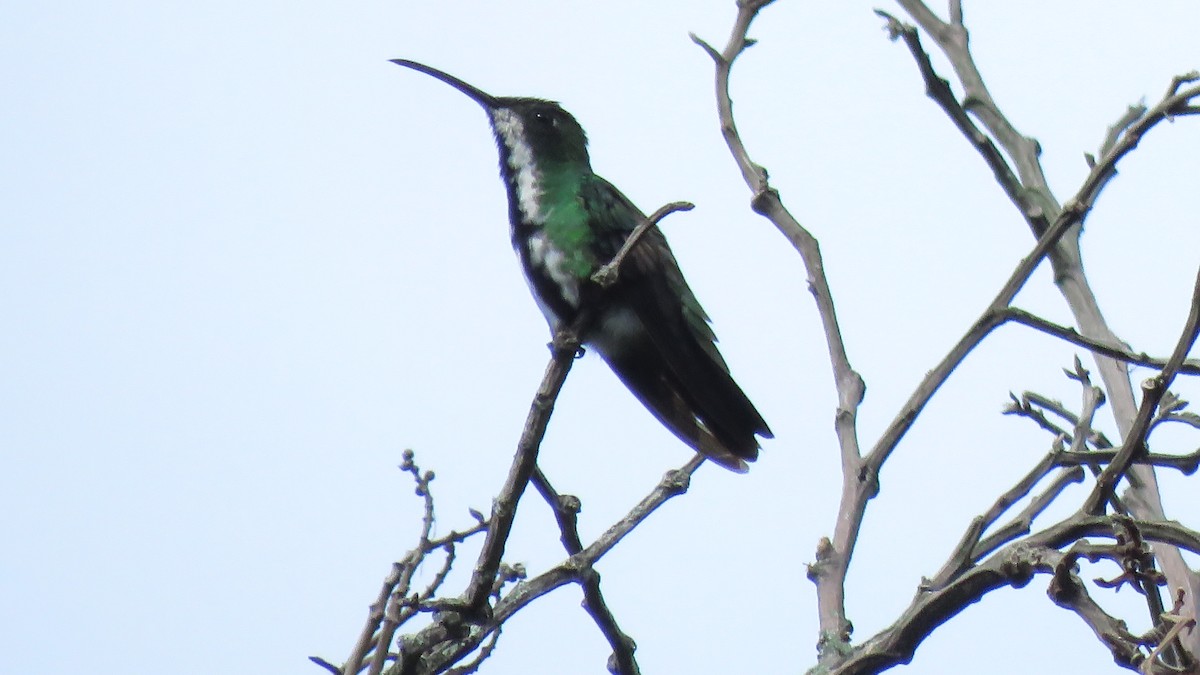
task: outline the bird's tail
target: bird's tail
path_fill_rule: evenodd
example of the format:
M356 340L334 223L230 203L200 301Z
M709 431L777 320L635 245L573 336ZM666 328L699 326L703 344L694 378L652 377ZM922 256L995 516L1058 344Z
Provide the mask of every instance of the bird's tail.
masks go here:
M771 438L772 434L762 417L726 370L702 353L685 360L689 365L685 370L671 365L681 359L664 359L651 341L647 340L636 346L628 345L617 354L600 352L615 373L652 414L686 444L727 469L740 473L748 471L748 462L756 460L760 447L757 436Z

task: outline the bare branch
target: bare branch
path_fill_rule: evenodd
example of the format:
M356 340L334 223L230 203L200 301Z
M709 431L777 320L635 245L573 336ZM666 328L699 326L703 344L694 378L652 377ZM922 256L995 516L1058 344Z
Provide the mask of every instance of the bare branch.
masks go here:
M1200 81L1200 71L1195 70L1173 77L1171 82L1163 98L1166 99L1177 95L1181 87L1185 84Z
M1082 482L1084 475L1082 469L1074 468L1060 472L1043 492L1039 494L1010 522L980 542L971 552L972 557L977 560L982 558L1003 545L1031 531L1033 521L1071 484Z
M960 107L952 95L935 99L958 126L956 108L965 109L978 119L1013 162L1020 183L1016 187L1006 180L999 182L1038 237L1043 234L1045 222L1055 220L1060 209L1049 188L1039 161L1040 147L1036 139L1023 136L1002 113L987 88L969 50L969 35L962 18L961 10L951 9L951 23L943 22L921 0L896 0L918 25L932 37L949 60L964 91L963 102ZM980 138L968 134L968 139L978 150L981 146ZM994 161L985 157L995 171Z
M394 659L387 649L397 628L421 611L436 610L434 624L415 635L403 636L399 661L388 671L400 674L421 672L435 646L450 644L456 647L454 659L437 662L446 667L478 649L476 656L454 672L473 673L493 649L505 616L494 617L488 598L500 598L505 584L526 578L523 567L504 565L501 560L520 496L536 471L536 456L556 399L579 349L579 331L588 317L581 314L570 328L558 331L551 345L552 356L533 402L512 465L488 519L472 510L477 525L463 532L453 532L438 540L431 539L435 511L429 487L433 472L420 473L407 450L402 468L413 475L418 493L426 501L419 544L392 568L349 661L338 671L348 675L358 674L366 657L371 654L370 675L382 673L387 662ZM599 593L599 578L589 566L629 531L616 527L583 552L573 520L565 520L568 507L538 471L537 487L550 497L564 534L564 544L573 557L590 555L580 567L569 567L574 575L563 580L580 582L606 636L615 624ZM466 592L457 600L433 599L455 560L455 544L482 531L488 532ZM614 276L622 258L641 234L671 212L691 208L686 202L666 205L634 230L618 255L601 271ZM446 554L432 581L420 593L409 594L412 575L430 551L441 549ZM675 489L659 488L638 506L645 510L626 526L631 529L664 500L687 489L676 477ZM632 641L625 637L613 647L625 674L638 672L632 659ZM700 456L685 466L688 477L703 460ZM557 586L546 585L542 594ZM328 667L324 660L313 661Z
M725 48L720 52L695 35L690 36L714 61L717 108L723 137L752 194L751 206L754 211L770 220L800 254L807 272L809 288L815 299L824 332L838 397L835 426L840 449L843 478L842 502L832 542L823 547L816 563L809 568L809 575L817 584L821 636L818 650L834 644L844 644L849 640L850 624L845 615L844 582L867 500L878 491L877 474L865 466L861 456L856 424L858 408L865 394L865 382L850 364L840 329L818 242L784 206L780 194L769 184L767 170L752 160L737 130L732 110L729 82L733 61L754 42L746 37L756 14L771 1L738 0L738 14Z
M559 528L562 542L565 549L570 556L584 549L578 533L577 522L577 515L581 510L581 504L579 499L573 495L563 495L557 492L539 467L535 467L532 481L535 487L552 510Z
M537 454L557 398L573 363L580 344L577 332L582 322L580 317L571 328L559 331L552 344L552 357L534 399L521 436L513 462L504 484L493 503L487 535L465 596L462 609L473 619L482 618L515 516L517 504L536 467Z
M1146 435L1156 409L1183 363L1186 356L1200 335L1200 271L1198 271L1189 314L1172 355L1160 373L1143 384L1143 399L1136 418L1123 446L1097 479L1097 484L1083 505L1082 512L1095 515L1101 512L1116 484L1133 463L1135 458L1145 452Z
M410 450L405 450L400 468L411 474L416 485L414 492L423 499L424 509L419 544L394 571L399 573L396 588L388 597L380 627L374 638L374 651L368 670L368 675L379 675L382 671L388 656L389 647L396 630L408 618L403 615L403 609L409 609L410 615L414 611L408 600L408 592L413 574L429 549L430 537L434 523L434 502L429 483L435 478L432 471L422 473L414 460L414 453Z
M964 90L963 108L980 120L1014 164L1030 207L1020 209L1035 234L1041 236L1038 220L1039 211L1050 219L1058 219L1064 211L1078 210L1081 224L1101 191L1116 173L1116 163L1137 145L1143 135L1161 121L1182 114L1190 114L1200 88L1181 89L1198 78L1195 72L1175 78L1163 99L1135 122L1124 118L1116 126L1122 132L1106 148L1074 198L1060 208L1045 179L1039 158L1040 148L1036 140L1021 135L1002 114L987 89L968 49L968 34L959 14L951 10L952 23L944 23L919 0L897 0L922 28L933 37L954 68ZM1104 318L1082 267L1078 227L1049 252L1056 282L1076 319L1081 333L1103 344L1119 344ZM1139 412L1125 364L1098 355L1097 362L1122 437L1128 438ZM1127 474L1131 493L1125 499L1146 517L1165 518L1154 470L1148 466L1135 466ZM1188 603L1200 593L1200 580L1178 553L1165 546L1160 552L1162 563L1175 584L1189 589ZM1200 653L1200 634L1191 637L1188 647L1193 653Z
M930 57L921 44L919 34L913 26L904 23L885 11L875 10L876 14L886 20L889 37L893 40L902 39L916 61L926 87L926 94L939 105L959 130L979 153L992 171L997 182L1009 198L1039 235L1044 232L1047 225L1045 211L1030 205L1020 180L987 134L978 128L965 109L958 101L948 81L938 75L934 69ZM966 34L961 22L956 25Z
M1129 107L1117 122L1110 126L1102 143L1099 150L1100 157L1110 153L1123 133L1127 131L1130 126L1141 118L1147 110L1144 104L1140 103ZM1094 168L1096 163L1093 155L1087 155L1089 168Z
M961 103L948 82L937 74L915 28L881 11L893 39L903 38L919 68L929 94L979 152L1038 239L991 302L945 357L925 376L873 446L864 455L855 424L866 386L848 359L817 240L789 213L763 167L751 160L734 123L728 83L733 62L755 42L747 36L752 21L773 0L738 0L738 15L725 48L720 51L693 35L714 63L721 132L752 194L751 207L782 231L802 257L825 334L838 400L835 423L843 471L841 502L832 538L822 539L809 575L818 588L820 670L827 673L876 672L910 659L915 649L936 627L995 588L1024 586L1036 575L1050 575L1050 597L1082 618L1123 665L1150 668L1187 657L1182 633L1189 624L1182 589L1174 612L1162 613L1150 542L1200 551L1200 534L1175 523L1147 516L1136 520L1105 513L1110 502L1121 512L1114 490L1123 477L1136 484L1140 472L1156 464L1195 472L1200 456L1150 455L1145 443L1157 424L1175 421L1200 427L1200 417L1186 411L1167 389L1178 373L1200 374L1200 362L1184 358L1200 332L1200 273L1187 324L1170 359L1162 360L1135 353L1106 330L1098 310L1079 322L1082 334L1010 306L1044 258L1051 258L1060 287L1078 282L1089 295L1078 260L1078 232L1100 193L1115 174L1117 163L1161 120L1200 112L1196 72L1176 77L1163 100L1151 108L1132 106L1108 131L1097 158L1089 157L1090 174L1074 197L1060 208L1043 177L1037 141L1018 133L993 102L969 53L961 0L949 0L948 22L943 22L919 0L897 0L946 52L966 92ZM1124 442L1117 450L1092 425L1105 397L1077 358L1071 377L1084 385L1084 403L1078 415L1056 401L1028 393L1008 411L1031 418L1056 435L1054 449L969 526L953 554L932 581L923 583L911 605L894 624L858 647L850 647L851 626L845 611L846 577L869 501L878 493L881 468L934 395L978 344L1009 320L1081 346L1096 355L1110 393L1115 387L1111 359L1162 369L1149 384L1135 419L1118 411ZM429 486L433 472L420 473L407 454L405 470L411 472L426 506L418 546L393 566L351 660L342 669L314 657L315 663L338 675L444 673L473 674L494 650L504 622L532 601L568 583L581 586L584 607L612 648L611 673L639 674L634 641L621 630L602 593L596 563L664 502L688 490L690 478L704 460L699 454L664 479L624 517L585 548L578 529L579 499L557 492L536 461L558 395L580 347L580 333L589 317L583 315L553 336L552 357L533 402L510 470L487 519L473 511L478 524L463 532L431 540L434 511ZM502 562L518 504L530 481L552 508L567 558L529 580L521 566ZM1136 636L1092 599L1075 568L1078 558L1116 561L1123 573L1100 587L1130 584L1145 593L1158 623L1153 640ZM1031 535L1033 523L1070 484L1082 481L1084 464L1100 475L1084 507L1068 518ZM435 599L454 562L457 542L485 530L486 537L465 593L457 599ZM615 282L623 259L664 215L693 205L676 201L639 224L616 255L590 279L605 288ZM445 554L429 586L411 591L414 570L435 549ZM388 651L397 629L419 612L434 612L431 625L400 638L399 654ZM1093 311L1077 290L1063 290L1077 315ZM1030 501L1008 524L984 536L1018 501ZM1117 544L1090 544L1085 535L1115 539Z
M602 594L600 587L600 576L590 564L580 570L581 582L584 592L583 607L600 629L613 650L608 663L608 670L615 675L640 675L640 669L634 655L636 644L630 636L622 631Z
M1153 633L1158 633L1157 627L1168 626L1166 633L1156 640L1157 643L1142 667L1141 673L1149 675L1153 672L1152 668L1166 651L1176 646L1183 647L1181 638L1183 631L1192 632L1196 625L1196 617L1183 615L1186 606L1184 589L1178 589L1176 595L1173 609L1160 615L1162 620L1158 625ZM1175 672L1183 672L1180 668Z
M1144 353L1134 353L1125 347L1109 345L1079 334L1075 329L1059 325L1015 307L1009 307L1004 312L1004 320L1025 325L1102 355L1129 363L1159 369L1165 366L1166 359L1151 357ZM1200 359L1186 359L1179 369L1180 374L1200 375Z
M1167 113L1182 103L1200 95L1200 87L1194 87L1161 101L1122 136L1111 152L1104 156L1091 172L1078 192L1061 210L1050 227L1043 232L1031 253L1022 259L1000 292L977 321L945 358L926 377L868 455L868 464L877 454L879 465L885 459L935 392L974 347L1003 321L1012 300L1044 257L1048 255L1064 234L1083 221L1100 192L1114 173L1117 162L1136 146L1142 136L1166 117ZM901 0L907 6L913 3Z
M338 673L354 674L369 666L374 674L380 672L389 656L387 647L396 629L415 615L422 600L428 598L443 581L454 558L454 546L486 529L487 521L477 519L477 525L462 532L453 531L439 539L430 539L435 518L434 505L430 484L435 477L432 471L422 472L415 462L412 450L405 450L400 468L411 475L415 484L415 493L423 499L424 509L418 543L399 561L394 563L375 601L371 606L368 619L345 665L340 670L319 657L311 657L314 662ZM439 572L422 593L410 597L410 588L413 574L430 552L444 550L445 558Z
M630 636L622 631L607 604L600 589L600 576L591 565L584 565L579 570L580 583L584 593L583 607L592 618L613 649L609 665L610 672L626 675L635 675L641 672L634 655L636 644ZM571 495L561 495L553 487L539 467L532 476L534 485L553 510L560 530L560 538L567 553L572 556L581 552L583 548L578 531L577 516L581 507L579 499Z
M310 655L309 660L319 666L336 675L342 675L342 670L338 667L332 664L320 657Z
M1010 489L1001 495L987 512L974 518L950 557L933 579L922 583L922 590L936 590L942 588L981 558L1017 537L1029 532L1033 519L1042 512L1067 485L1081 481L1083 477L1082 470L1061 471L1049 487L1008 525L981 542L982 536L996 521L1016 503L1027 496L1037 484L1051 472L1056 464L1056 459L1061 452L1061 442L1056 440L1055 447Z
M1153 454L1149 453L1134 457L1134 464L1146 464L1179 470L1184 475L1193 475L1200 466L1200 448L1192 452L1184 455ZM1072 452L1063 452L1057 458L1057 465L1062 466L1101 466L1111 463L1118 454L1119 449L1078 453Z
M412 661L412 673L433 673L462 658L478 647L488 635L521 609L538 598L568 583L580 583L579 570L591 567L627 535L667 501L687 491L691 476L704 461L703 455L696 455L679 469L667 472L655 488L622 518L582 551L535 577L519 584L495 603L490 620L477 624L455 623L453 616L437 616L434 623L415 634L402 638L405 654L417 655ZM406 671L397 669L392 675L400 675Z
M1088 450L1087 444L1095 438L1096 446L1103 447L1109 445L1107 439L1094 430L1093 424L1096 413L1106 400L1102 389L1093 385L1090 378L1090 374L1083 366L1077 355L1074 360L1074 372L1068 372L1069 377L1080 383L1082 390L1082 403L1081 412L1074 426L1071 443L1068 452L1082 453Z
M974 567L955 578L943 588L931 590L922 589L897 621L839 659L822 660L827 675L843 675L877 673L899 664L911 661L916 648L937 627L993 590L1006 586L1018 588L1026 586L1036 574L1053 574L1064 555L1059 549L1087 537L1114 539L1118 536L1110 516L1088 516L1077 514L1064 521L1005 546ZM1175 522L1131 520L1145 541L1159 542L1200 553L1200 534Z
M1140 650L1141 640L1129 632L1125 623L1109 614L1091 597L1083 583L1074 572L1075 562L1080 553L1072 551L1064 555L1055 567L1052 580L1047 589L1047 595L1059 606L1072 611L1088 625L1099 640L1109 649L1117 663L1135 669L1146 657Z
M477 671L484 661L492 655L502 631L502 626L498 625L495 630L490 635L481 645L475 657L461 667L457 667L447 671L447 675L468 675Z
M622 246L610 261L592 275L592 280L603 288L607 288L615 284L619 277L619 268L629 253L646 232L653 227L666 216L674 212L691 211L696 205L682 200L666 204L637 226L626 238Z

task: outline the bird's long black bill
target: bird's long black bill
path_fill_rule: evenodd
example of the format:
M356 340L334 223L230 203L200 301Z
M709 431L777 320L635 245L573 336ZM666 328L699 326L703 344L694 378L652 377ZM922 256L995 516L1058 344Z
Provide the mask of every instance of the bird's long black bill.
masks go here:
M460 79L445 72L421 63L404 59L392 59L391 62L403 67L410 68L429 75L457 89L471 98L481 105L489 109L497 107L497 101L495 97Z

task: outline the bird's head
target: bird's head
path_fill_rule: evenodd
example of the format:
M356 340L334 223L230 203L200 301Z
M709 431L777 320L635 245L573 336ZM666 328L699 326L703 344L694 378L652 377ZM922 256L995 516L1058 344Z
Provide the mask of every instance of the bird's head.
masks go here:
M585 132L573 116L554 101L525 97L499 97L491 95L454 76L418 62L404 59L393 59L392 63L422 72L450 85L481 105L487 112L498 143L511 163L519 166L527 163L540 164L588 164L587 141Z

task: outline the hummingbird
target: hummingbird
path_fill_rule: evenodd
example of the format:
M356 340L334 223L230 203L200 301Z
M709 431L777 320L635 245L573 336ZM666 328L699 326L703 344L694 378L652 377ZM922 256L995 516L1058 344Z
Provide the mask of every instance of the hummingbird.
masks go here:
M572 324L583 311L585 324L579 329L581 343L595 350L640 402L685 444L727 469L744 473L761 448L757 437L773 438L765 421L735 381L718 349L710 320L686 282L667 241L657 226L651 227L631 249L614 284L604 289L590 277L613 258L629 234L647 218L623 193L591 170L585 131L573 116L555 102L536 98L494 96L450 74L415 61L395 58L392 63L430 75L462 92L486 110L500 155L499 169L508 194L511 239L536 302L553 332Z

